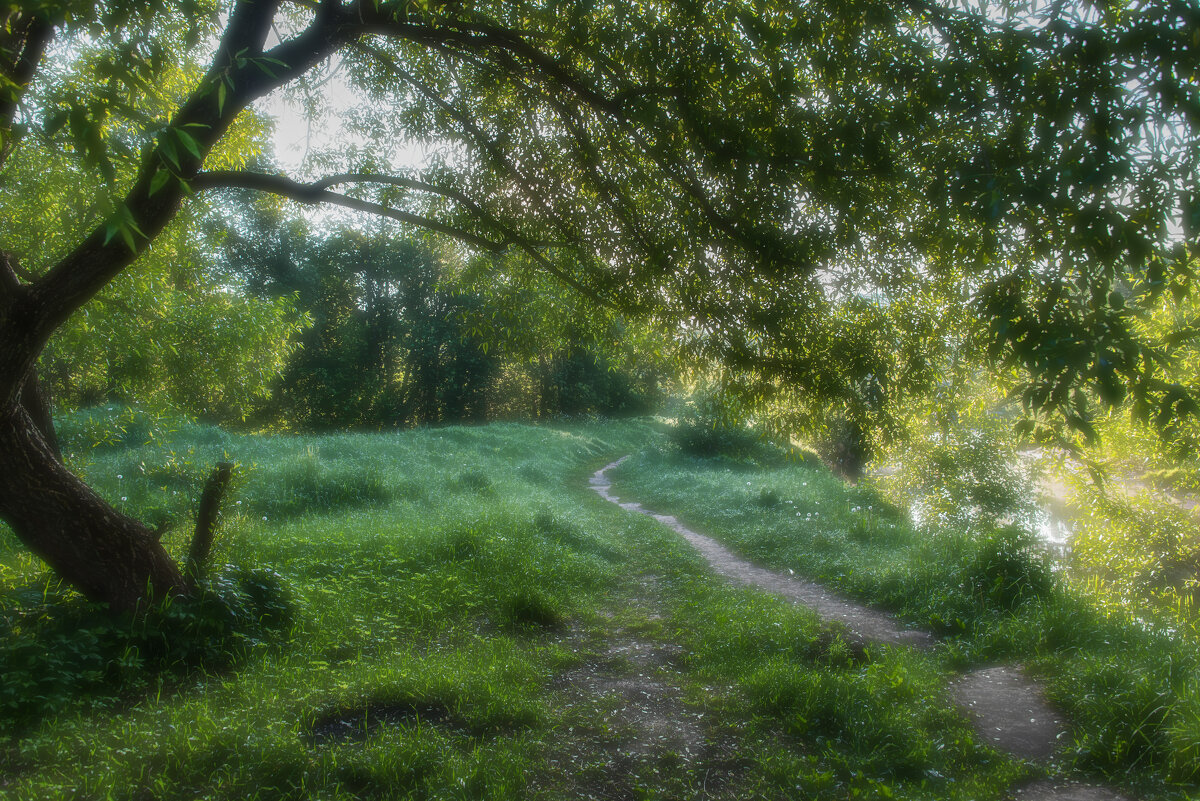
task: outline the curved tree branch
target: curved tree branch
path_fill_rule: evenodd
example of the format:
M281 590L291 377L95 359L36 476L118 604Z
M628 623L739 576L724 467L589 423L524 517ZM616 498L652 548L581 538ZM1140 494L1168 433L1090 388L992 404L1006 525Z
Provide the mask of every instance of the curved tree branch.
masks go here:
M448 187L439 186L415 179L383 173L342 173L331 175L313 182L309 185L320 190L348 183L373 183L411 189L451 199L473 210L482 213L477 204L461 191Z
M489 55L510 78L520 79L526 72L603 114L620 119L623 99L636 95L637 89L609 96L596 79L572 67L565 58L538 46L527 32L466 19L428 19L401 2L319 0L312 20L301 33L269 49L265 46L275 14L285 0L239 0L234 5L210 67L155 142L147 148L135 178L114 214L36 281L0 315L0 340L10 345L0 356L0 406L15 400L17 379L32 367L52 332L118 274L125 270L174 217L207 156L239 114L255 100L293 80L348 44L371 34L438 47ZM542 247L464 197L450 197L502 237L500 242L434 220L314 187L276 183L272 187L305 202L327 202L388 217L443 233L492 253L515 244L551 274L596 301L610 307L616 305L545 257ZM571 221L558 214L502 154L499 165L517 178L517 186L568 242L583 239ZM31 38L30 55L40 54L53 31ZM415 189L435 193L435 187L410 185ZM37 63L21 56L19 64Z
M0 17L0 75L4 85L0 92L0 166L4 163L15 147L17 135L13 125L22 95L35 74L47 47L55 35L55 24L44 15L13 10Z
M172 118L169 126L144 153L136 178L117 207L118 213L94 230L29 288L0 318L0 340L9 346L0 352L0 407L13 402L19 389L18 378L29 372L52 332L118 274L128 267L173 219L189 189L188 182L240 112L258 98L298 77L361 33L338 2L325 0L311 25L297 37L264 51L272 15L282 0L241 0L235 7L209 70ZM188 147L175 146L171 138L178 130L187 132ZM164 184L156 181L165 170L174 177Z
M208 171L198 174L191 184L194 189L234 188L273 193L306 204L327 203L392 219L446 235L468 245L490 253L501 253L512 247L517 247L553 276L597 303L611 309L620 308L611 298L604 297L557 266L541 252L542 247L490 215L480 206L464 194L455 190L397 176L347 173L332 175L305 185L285 176L239 171ZM459 202L483 224L497 232L502 238L496 241L431 218L396 209L382 204L355 198L329 191L328 187L348 183L378 183L417 189L450 198Z
M447 235L473 247L490 252L501 252L509 245L506 241L497 242L436 220L373 202L330 191L327 187L348 183L386 183L396 185L409 185L405 179L387 176L345 174L334 176L310 183L300 183L285 176L241 171L206 171L197 175L190 184L195 189L234 188L273 193L307 205L326 203L385 217Z

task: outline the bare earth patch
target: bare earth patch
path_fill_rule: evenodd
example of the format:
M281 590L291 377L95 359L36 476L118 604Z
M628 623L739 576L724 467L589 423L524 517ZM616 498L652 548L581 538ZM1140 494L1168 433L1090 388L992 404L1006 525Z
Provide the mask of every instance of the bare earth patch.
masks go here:
M950 688L956 703L968 713L982 739L1011 754L1034 761L1046 761L1053 755L1058 741L1068 731L1060 715L1047 704L1040 686L1018 667L1009 664L969 672L951 683Z
M621 610L603 642L591 642L576 633L566 635L560 643L584 655L583 663L559 675L550 686L561 698L563 708L573 711L572 725L560 733L550 762L571 766L575 784L568 793L569 797L623 801L644 798L647 786L656 786L670 797L704 799L737 799L734 785L743 768L733 747L709 725L710 715L685 699L680 669L683 648L645 635L659 618L655 575L638 576L642 591L632 606Z
M720 575L806 605L828 621L845 626L851 640L860 644L881 643L928 649L937 642L931 633L905 627L891 615L841 596L816 583L759 567L738 557L714 539L685 528L674 516L659 514L635 502L623 502L613 494L606 472L622 463L627 456L596 471L589 480L589 487L603 498L626 510L649 516L673 529L697 549ZM952 682L949 689L954 700L971 721L981 739L1001 751L1038 763L1050 760L1067 728L1061 716L1047 704L1043 688L1018 665L1003 665L968 672ZM1041 781L1023 785L1014 791L1016 801L1129 801L1128 797L1104 787Z

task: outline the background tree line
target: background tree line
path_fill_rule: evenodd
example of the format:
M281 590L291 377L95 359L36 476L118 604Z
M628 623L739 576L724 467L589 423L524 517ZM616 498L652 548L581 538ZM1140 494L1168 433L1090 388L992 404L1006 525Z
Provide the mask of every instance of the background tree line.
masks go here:
M513 286L487 287L488 282L506 283L491 265L466 266L459 254L383 226L364 232L311 224L282 205L238 196L188 225L202 246L165 251L164 275L156 282L118 287L103 296L104 313L85 316L53 340L42 360L44 378L56 402L65 409L118 401L178 412L221 423L288 429L383 428L496 419L540 419L561 415L646 413L657 405L668 374L665 365L642 352L636 360L625 323L615 316L555 306L567 297L546 287L524 292ZM178 302L179 292L191 292L202 281L217 289L203 302Z

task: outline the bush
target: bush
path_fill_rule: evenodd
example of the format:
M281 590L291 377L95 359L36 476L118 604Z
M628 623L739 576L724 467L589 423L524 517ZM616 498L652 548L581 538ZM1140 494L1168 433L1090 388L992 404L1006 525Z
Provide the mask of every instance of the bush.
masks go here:
M689 455L708 458L721 456L741 460L749 458L759 453L762 448L761 437L747 425L738 412L715 394L702 392L694 395L684 403L674 427L670 432L670 439L682 452Z
M625 371L614 369L605 355L577 347L556 356L541 382L541 408L544 414L559 414L574 416L591 413L609 416L627 416L647 413L656 403L655 393L646 386L640 386L633 375Z
M81 409L57 416L55 420L55 429L63 451L80 453L95 449L116 449L140 446L162 437L190 423L186 418L155 414L139 408L112 404Z
M1046 596L1054 585L1054 578L1046 557L1032 534L1015 525L996 529L979 538L967 570L968 577L975 593L989 606L1010 612L1024 602Z
M1157 617L1163 616L1186 629L1197 630L1195 610L1200 606L1200 539L1194 513L1180 508L1168 497L1149 492L1130 497L1089 484L1081 484L1076 495L1078 511L1075 521L1071 567L1096 599L1109 608L1124 607Z
M828 424L817 445L818 450L826 463L839 475L854 480L860 479L873 454L873 449L870 437L862 424L843 415L836 415Z
M195 669L224 670L243 660L251 648L291 624L292 603L279 576L268 570L228 566L200 587L194 597L162 600L138 618L111 615L105 606L89 602L63 585L52 581L11 591L0 597L0 703L0 720L18 730L74 704L104 708L147 684L157 674L181 675Z
M1021 459L1011 427L1004 420L985 414L979 414L950 427L913 440L896 457L900 462L900 470L893 476L881 479L882 486L901 505L910 508L929 526L960 528L979 534L1012 523L1031 529L1036 526L1040 514L1032 469Z

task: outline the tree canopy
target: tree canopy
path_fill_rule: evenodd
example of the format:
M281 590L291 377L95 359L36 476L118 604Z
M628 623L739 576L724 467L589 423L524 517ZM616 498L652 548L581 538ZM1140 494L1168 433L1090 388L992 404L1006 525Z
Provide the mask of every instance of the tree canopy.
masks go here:
M235 187L372 213L452 240L474 254L511 254L602 306L647 316L675 331L690 351L787 386L830 397L903 387L903 377L876 374L890 359L846 358L845 342L871 342L841 301L867 297L886 310L919 296L970 309L976 335L995 361L1018 369L1025 406L1088 433L1091 401L1131 399L1142 413L1167 421L1197 408L1192 393L1169 373L1176 341L1147 338L1134 321L1164 293L1190 293L1193 249L1200 231L1197 161L1200 157L1200 8L1182 0L1123 3L723 0L663 3L214 0L33 0L0 9L0 149L7 192L28 192L29 184L13 178L23 150L41 148L84 176L54 246L7 254L0 275L0 406L11 419L0 450L39 449L28 392L38 359L55 333L119 275L137 266L193 197ZM257 123L253 104L274 92L297 86L319 110L319 85L334 68L363 100L347 116L357 136L313 160L306 175L256 169L241 149ZM23 503L35 488L15 483L0 491L0 510L23 538L56 565ZM397 162L399 144L416 142L432 154L419 168ZM46 485L71 481L47 465Z
M1187 400L1160 383L1164 345L1137 340L1129 322L1138 298L1186 288L1191 274L1183 241L1200 227L1197 178L1197 9L1188 3L943 5L919 2L800 3L734 2L649 4L297 2L33 3L9 11L9 151L20 137L53 143L108 180L108 203L78 218L83 246L40 279L80 303L151 242L187 193L235 185L375 211L453 237L476 251L523 250L539 266L602 303L661 316L694 331L704 350L819 387L827 360L809 358L832 293L882 290L895 297L940 279L976 307L996 354L1030 371L1030 406L1058 408L1080 423L1076 390L1089 386L1110 400L1131 392L1168 415ZM226 155L232 127L257 98L319 71L333 59L366 100L351 121L366 143L328 156L321 175L291 176L235 169ZM390 164L396 141L436 142L438 154L419 172ZM70 59L34 59L37 46ZM42 339L63 311L36 325Z

